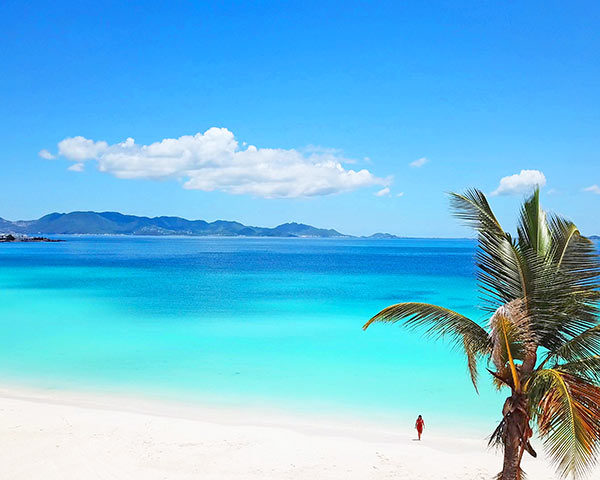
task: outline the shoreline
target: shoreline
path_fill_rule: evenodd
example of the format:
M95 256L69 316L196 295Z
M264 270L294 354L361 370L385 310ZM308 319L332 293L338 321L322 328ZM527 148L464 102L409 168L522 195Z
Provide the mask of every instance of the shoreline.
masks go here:
M230 422L246 422L251 418L260 426L274 425L295 428L300 425L304 429L311 425L317 425L321 430L326 427L346 433L359 429L363 432L369 432L370 437L377 436L388 439L407 426L413 425L417 414L421 412L434 428L437 435L443 437L454 437L456 431L461 431L461 438L484 443L497 424L495 417L486 419L478 415L456 417L429 408L411 413L406 409L384 409L376 405L336 404L329 401L317 403L313 401L251 394L247 396L184 390L178 392L172 389L154 388L150 390L141 386L125 386L121 384L60 382L60 380L49 382L39 378L16 379L12 377L0 376L0 397L4 396L36 401L122 410L133 412L198 419L218 419Z
M37 404L61 405L66 407L83 408L106 411L117 411L135 414L198 421L223 425L244 425L256 427L276 427L308 434L319 435L347 436L366 441L399 441L406 437L406 425L412 425L411 421L394 417L390 414L370 415L360 414L350 409L329 410L299 410L292 407L285 408L275 403L266 403L260 404L254 399L243 406L241 402L224 401L220 402L215 398L208 398L203 402L183 397L177 400L172 393L168 396L161 393L126 391L85 388L81 389L63 388L38 388L28 384L10 383L3 379L0 383L0 398ZM485 443L486 434L469 424L461 433L461 439L470 443ZM432 437L445 439L453 437L456 426L443 425L428 429Z
M422 442L414 441L415 432L411 425L404 428L378 426L361 422L346 423L337 418L290 414L250 408L213 407L160 401L154 399L50 390L23 389L0 384L0 434L6 449L0 453L0 468L12 479L56 479L97 478L189 479L194 478L253 479L308 478L341 479L380 479L392 477L412 479L491 479L501 468L501 455L487 449L485 441L439 433L427 425ZM541 454L539 459L525 459L524 466L531 479L542 480L555 478L549 464Z

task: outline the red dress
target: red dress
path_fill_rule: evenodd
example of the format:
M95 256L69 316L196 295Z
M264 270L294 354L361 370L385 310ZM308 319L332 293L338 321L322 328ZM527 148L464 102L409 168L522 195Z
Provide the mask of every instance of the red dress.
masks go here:
M423 419L417 419L416 424L416 428L418 432L418 433L422 433L423 431L424 422Z

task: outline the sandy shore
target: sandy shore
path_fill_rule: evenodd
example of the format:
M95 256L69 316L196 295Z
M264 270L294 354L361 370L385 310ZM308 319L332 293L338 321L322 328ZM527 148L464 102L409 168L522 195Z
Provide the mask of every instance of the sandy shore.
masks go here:
M0 470L2 477L13 480L153 479L390 479L491 479L500 467L501 457L486 449L484 440L455 438L437 435L434 428L427 428L423 442L414 441L414 431L409 424L405 430L390 430L383 426L365 425L236 409L220 409L118 397L50 391L37 391L0 387ZM555 478L547 462L542 459L527 459L525 465L530 479L541 480Z

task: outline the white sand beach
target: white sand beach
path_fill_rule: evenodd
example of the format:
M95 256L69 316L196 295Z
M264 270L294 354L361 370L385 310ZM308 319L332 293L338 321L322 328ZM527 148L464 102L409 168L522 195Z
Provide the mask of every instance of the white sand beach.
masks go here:
M484 440L456 438L437 434L434 426L427 426L423 442L417 442L411 425L398 432L381 426L356 424L233 409L218 409L120 397L53 391L38 391L12 388L0 388L0 465L1 478L17 480L143 479L147 480L204 479L424 479L489 479L500 470L501 457L486 449ZM525 458L524 467L531 479L542 480L556 478L547 460Z

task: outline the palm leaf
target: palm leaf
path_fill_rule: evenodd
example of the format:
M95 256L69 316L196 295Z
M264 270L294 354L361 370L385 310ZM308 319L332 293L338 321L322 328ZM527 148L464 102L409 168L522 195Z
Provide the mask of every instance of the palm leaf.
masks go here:
M467 357L469 372L474 386L477 391L477 357L488 351L490 347L489 337L486 331L477 323L458 313L448 309L434 305L412 302L396 304L386 308L370 319L363 327L365 331L371 324L376 322L393 323L404 320L403 325L413 329L425 327L425 336L440 338L449 337L463 350Z
M548 359L556 359L560 358L569 361L588 357L592 357L600 355L600 324L588 329L576 336L559 344L557 348L549 352Z
M538 255L545 256L551 245L551 237L546 218L546 214L541 207L539 196L540 192L538 187L534 192L523 204L520 215L519 223L517 228L519 241L523 249L530 248L534 250Z
M493 213L485 196L482 192L476 189L468 190L463 194L451 193L451 205L454 215L476 230L478 234L478 249L476 256L478 271L477 275L481 290L486 301L485 307L490 313L494 311L500 306L515 299L528 296L528 280L527 263L519 250L518 246L503 229Z
M541 312L535 329L539 332L540 345L551 351L555 351L575 337L598 324L598 312L597 303L600 297L600 262L595 245L588 239L581 236L574 223L557 216L550 216L549 227L553 244L546 257L546 276L540 284L538 291L540 292L538 303Z
M486 198L484 193L477 189L469 189L464 194L450 193L451 201L451 207L456 217L464 221L467 225L480 232L485 231L500 236L504 236L505 234L503 229L499 222L496 218Z
M586 290L590 293L595 290L597 299L597 291L600 281L600 268L598 251L593 242L582 235L573 223L556 215L551 215L549 221L549 226L553 247L550 253L557 269L567 276L571 282L577 284L581 289Z
M573 222L555 215L550 215L548 225L552 241L552 248L549 253L554 263L559 270L567 251L572 241L575 241L580 234L579 230Z
M556 465L559 474L563 477L570 475L581 477L589 467L595 463L600 440L600 388L579 377L557 369L546 369L536 373L530 384L529 393L531 416L537 420L539 433L544 441L544 446Z
M598 383L600 382L600 355L598 355L576 360L555 366L554 368L571 375L586 379L591 382Z

